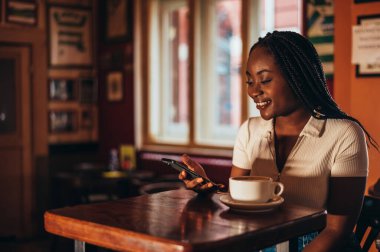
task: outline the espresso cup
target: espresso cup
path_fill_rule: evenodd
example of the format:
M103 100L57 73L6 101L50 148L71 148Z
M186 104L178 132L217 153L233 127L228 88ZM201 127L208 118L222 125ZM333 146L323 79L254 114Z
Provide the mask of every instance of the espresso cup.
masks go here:
M230 195L233 200L240 201L248 201L258 203L262 203L267 202L272 199L276 196L280 196L284 190L284 185L279 182L274 182L271 177L257 176L238 176L229 178L229 189Z

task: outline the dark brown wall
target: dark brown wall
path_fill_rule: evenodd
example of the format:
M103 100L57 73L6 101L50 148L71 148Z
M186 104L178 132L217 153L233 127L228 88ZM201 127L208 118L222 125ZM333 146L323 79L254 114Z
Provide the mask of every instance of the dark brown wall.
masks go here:
M99 151L102 158L107 159L110 148L117 148L122 144L134 144L134 103L133 72L133 32L132 28L133 16L132 11L133 5L131 0L128 7L130 10L129 26L131 36L123 40L116 42L105 40L104 13L104 1L100 1L98 24L99 34L99 50L98 61L99 85ZM124 80L123 83L123 97L122 101L112 102L107 101L107 89L106 82L107 74L112 71L122 71Z

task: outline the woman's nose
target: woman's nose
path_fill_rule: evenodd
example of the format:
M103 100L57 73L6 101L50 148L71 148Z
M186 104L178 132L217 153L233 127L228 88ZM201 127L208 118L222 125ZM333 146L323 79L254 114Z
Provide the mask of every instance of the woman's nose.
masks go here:
M253 83L252 85L248 86L248 91L247 89L249 96L254 97L258 96L258 95L262 94L262 91L259 83Z

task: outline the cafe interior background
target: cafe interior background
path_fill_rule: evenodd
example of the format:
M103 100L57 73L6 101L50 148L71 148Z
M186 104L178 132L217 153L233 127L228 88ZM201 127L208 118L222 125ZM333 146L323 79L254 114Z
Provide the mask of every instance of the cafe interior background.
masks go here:
M309 37L319 52L326 72L329 88L334 98L343 110L360 120L373 137L380 143L380 99L380 64L352 63L353 39L353 27L371 23L379 25L380 15L380 1L356 0L339 1L287 0L223 0L217 1L185 0L121 0L117 1L67 0L0 0L0 200L0 240L25 239L43 234L43 212L48 209L99 200L106 194L106 200L138 195L142 186L151 183L177 184L176 173L160 162L162 156L177 159L183 153L187 153L204 165L210 177L217 182L226 182L229 174L234 136L239 125L248 117L257 113L245 94L244 85L244 64L250 46L258 37L273 29L289 29L298 31ZM367 187L375 184L380 177L380 155L373 148L369 148L370 166ZM89 185L93 170L120 170L113 178L102 177Z

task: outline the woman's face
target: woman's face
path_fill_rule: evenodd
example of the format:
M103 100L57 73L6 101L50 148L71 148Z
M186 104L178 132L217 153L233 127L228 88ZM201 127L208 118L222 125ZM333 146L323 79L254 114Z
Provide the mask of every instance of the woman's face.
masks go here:
M248 60L246 73L247 77L247 90L248 94L254 101L258 110L259 110L262 118L266 120L281 116L288 116L297 111L303 109L303 106L294 94L286 81L272 54L265 48L261 47L256 47L251 53Z

